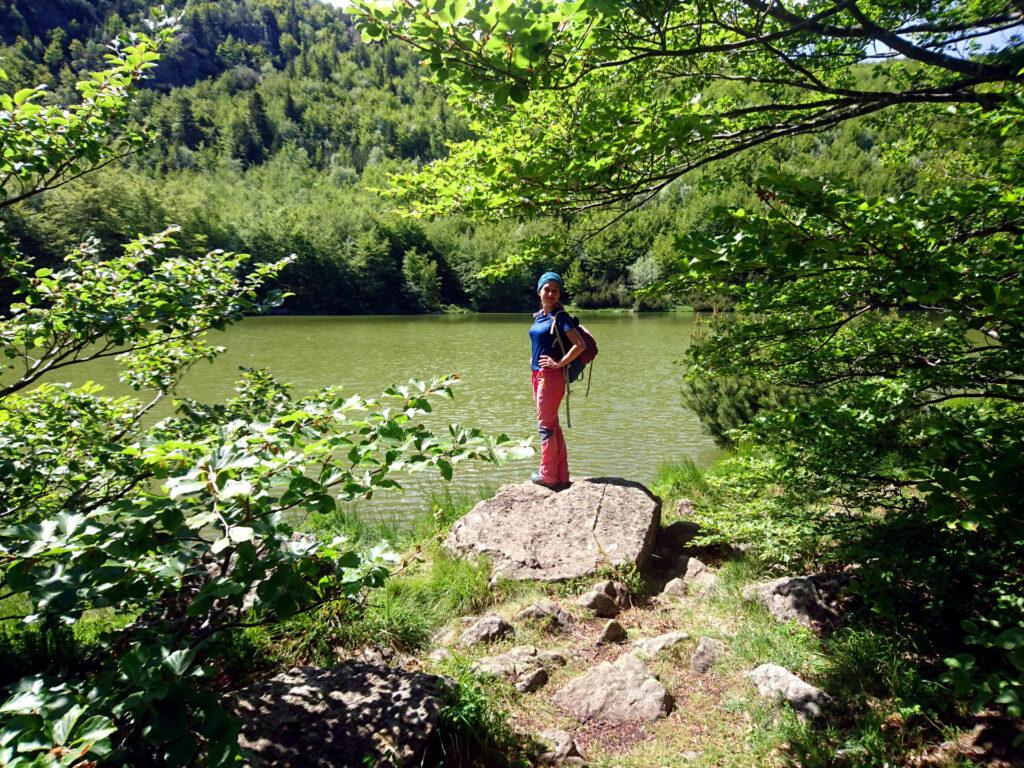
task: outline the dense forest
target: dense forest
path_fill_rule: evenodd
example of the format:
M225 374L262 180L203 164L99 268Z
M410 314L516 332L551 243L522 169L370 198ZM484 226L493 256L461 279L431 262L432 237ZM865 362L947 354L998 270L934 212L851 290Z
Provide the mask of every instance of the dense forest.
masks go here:
M718 231L724 224L713 212L721 205L744 206L757 199L752 181L761 168L789 166L840 179L868 193L909 189L919 182L918 159L882 163L884 148L899 129L858 122L777 145L669 187L626 220L599 213L502 221L453 216L414 220L388 210L401 208L377 196L393 174L414 170L446 154L446 145L472 136L469 117L448 104L409 48L396 41L367 45L346 14L316 0L238 0L178 3L167 8L181 15L181 29L133 108L135 119L155 131L156 143L143 154L118 160L84 184L57 189L4 216L6 229L42 266L55 264L69 247L93 236L107 252L138 232L158 231L172 222L182 226L177 242L188 251L214 247L250 253L265 262L293 252L297 257L274 285L295 294L282 311L297 313L400 313L462 308L484 311L515 311L532 307L531 274L548 267L566 271L570 300L580 307L664 308L676 304L713 306L721 302L691 294L638 298L635 291L660 280L679 234ZM142 25L149 11L146 2L33 2L18 0L0 7L0 66L9 76L8 90L45 83L55 103L69 103L81 72L99 69L112 39ZM518 267L486 280L476 277L483 268L518 257ZM531 255L537 242L555 243L545 257Z

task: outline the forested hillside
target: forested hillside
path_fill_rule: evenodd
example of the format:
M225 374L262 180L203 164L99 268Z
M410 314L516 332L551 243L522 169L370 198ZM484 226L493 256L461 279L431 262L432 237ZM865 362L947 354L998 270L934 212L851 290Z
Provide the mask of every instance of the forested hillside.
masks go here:
M276 286L296 293L286 306L292 313L377 313L435 311L452 306L489 311L531 308L531 275L544 266L566 271L571 299L580 306L657 308L675 303L708 304L689 295L639 301L633 291L658 280L678 234L718 230L717 205L742 206L756 197L751 186L735 179L754 178L758 169L783 165L844 179L867 192L900 191L917 183L909 163L880 163L887 137L867 123L852 123L834 131L774 145L742 161L750 171L723 166L670 187L627 220L602 229L612 218L601 214L487 223L456 216L431 221L401 218L375 192L393 172L415 169L446 154L445 142L468 138L469 124L423 76L415 55L398 42L365 45L347 15L317 0L236 0L168 3L168 12L181 14L181 30L134 107L136 118L156 131L155 146L91 176L88 183L55 190L5 215L7 229L42 265L55 263L71 245L93 236L108 250L139 232L157 231L174 222L182 227L179 243L187 250L215 247L251 253L264 262L292 252L298 256ZM58 103L71 102L79 73L100 68L110 40L145 26L149 5L141 0L15 0L0 7L0 66L9 76L5 91L45 83ZM519 268L487 281L475 277L482 268L524 254L538 238L559 243L557 263L522 257Z

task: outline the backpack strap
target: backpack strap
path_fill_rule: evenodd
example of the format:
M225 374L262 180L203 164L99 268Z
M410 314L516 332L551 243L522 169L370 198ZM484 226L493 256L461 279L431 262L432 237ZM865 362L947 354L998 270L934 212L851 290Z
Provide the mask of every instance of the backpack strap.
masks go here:
M570 382L568 376L568 366L562 367L565 387L565 396L566 420L567 428L571 428L570 400ZM552 321L550 333L554 336L563 357L567 351L563 340L561 331L557 327L557 317L560 312L564 312L564 310L560 310L552 315Z
M568 376L568 372L567 367L563 369L564 373L565 391L565 400L566 416L567 428L571 428L570 399L570 384Z

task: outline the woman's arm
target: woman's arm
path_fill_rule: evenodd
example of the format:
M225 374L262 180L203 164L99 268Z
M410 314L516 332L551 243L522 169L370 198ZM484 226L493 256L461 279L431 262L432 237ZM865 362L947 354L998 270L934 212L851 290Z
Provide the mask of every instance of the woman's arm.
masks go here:
M567 366L585 350L585 344L580 333L576 328L567 330L567 336L572 345L568 351L561 359L557 361L547 356L542 355L539 359L539 365L543 368L561 368Z

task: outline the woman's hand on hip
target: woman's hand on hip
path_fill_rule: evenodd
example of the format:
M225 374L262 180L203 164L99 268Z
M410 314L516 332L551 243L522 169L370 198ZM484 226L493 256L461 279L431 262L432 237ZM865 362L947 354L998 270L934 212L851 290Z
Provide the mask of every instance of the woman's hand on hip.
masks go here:
M559 362L547 355L541 355L538 359L539 366L543 369L558 369L560 366Z

